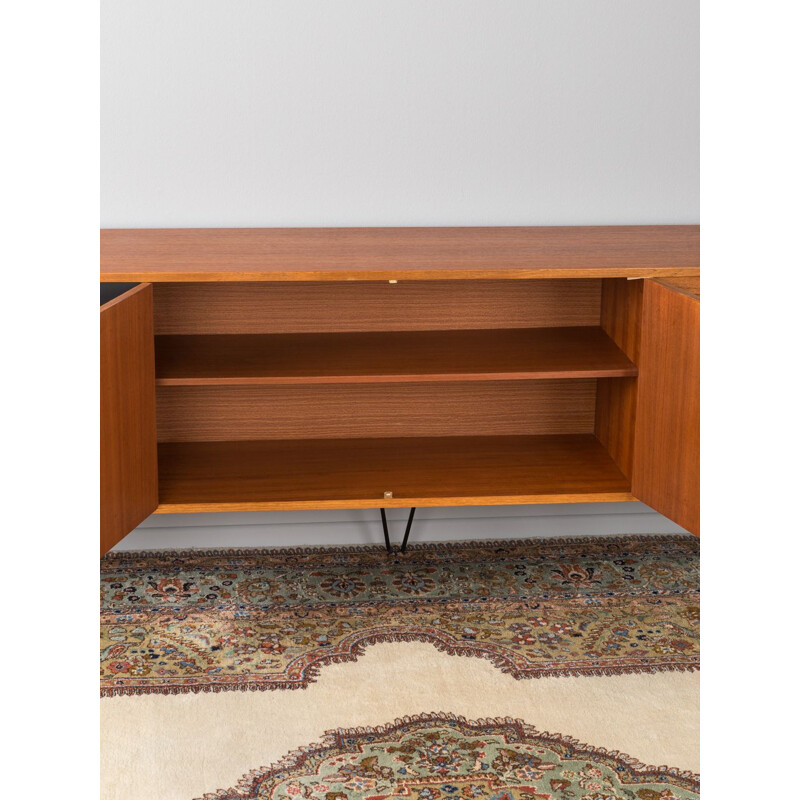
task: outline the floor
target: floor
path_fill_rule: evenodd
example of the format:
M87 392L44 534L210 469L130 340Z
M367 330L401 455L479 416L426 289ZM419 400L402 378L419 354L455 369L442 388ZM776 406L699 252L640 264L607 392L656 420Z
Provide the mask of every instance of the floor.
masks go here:
M249 772L276 762L288 753L316 742L330 729L385 725L412 715L440 712L461 716L469 720L509 717L522 720L539 730L561 734L609 751L619 751L645 764L699 773L699 671L665 670L629 674L565 675L519 679L485 658L450 654L425 641L385 641L366 646L356 660L323 665L314 681L299 690L243 691L210 691L104 696L101 702L102 746L102 797L106 800L181 800L218 796L214 793L233 786ZM596 591L586 587L574 595L577 600Z

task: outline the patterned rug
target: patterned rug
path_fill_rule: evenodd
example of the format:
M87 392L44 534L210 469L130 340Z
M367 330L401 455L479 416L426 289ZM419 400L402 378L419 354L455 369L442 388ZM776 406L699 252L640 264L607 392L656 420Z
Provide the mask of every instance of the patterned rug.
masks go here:
M240 781L237 787L204 796L203 800L291 800L302 798L313 800L374 800L401 797L411 800L664 800L694 800L699 797L699 781L695 774L665 768L647 767L625 755L587 746L566 737L540 732L520 720L506 719L470 721L448 714L425 714L398 720L383 727L329 730L322 742L290 754L272 767L254 770Z
M408 641L428 642L447 654L482 657L517 679L547 676L604 675L696 669L699 665L699 545L694 536L634 536L420 545L390 556L378 547L311 548L121 553L108 555L101 560L101 693L105 696L230 690L297 689L307 688L325 665L354 660L372 643Z

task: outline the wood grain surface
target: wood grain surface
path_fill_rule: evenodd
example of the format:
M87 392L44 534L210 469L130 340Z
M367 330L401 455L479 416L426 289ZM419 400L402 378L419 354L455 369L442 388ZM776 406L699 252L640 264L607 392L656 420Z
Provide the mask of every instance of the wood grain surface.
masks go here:
M253 335L160 336L156 337L156 372L158 385L248 385L338 383L368 383L618 377L636 376L637 369L600 327L576 327L493 330Z
M159 445L159 469L161 484L160 512L182 512L318 508L371 508L386 507L630 500L629 483L593 435L523 437L475 437L267 441L167 444Z
M601 280L569 280L516 281L402 281L396 284L385 282L160 284L154 286L155 334L252 334L438 330L598 325L600 321Z
M637 381L634 377L621 380L598 379L596 411L596 435L626 476L630 476L632 471L637 395ZM604 279L601 314L601 326L631 361L638 362L640 347L643 282L618 279Z
M140 285L101 306L100 315L100 552L105 553L155 510L158 500L155 401L155 381L151 285Z
M575 278L674 276L699 275L699 226L505 227L178 229L109 229L101 232L101 279L105 281L278 281Z
M632 486L635 496L692 533L699 536L700 524L700 391L700 302L690 295L653 281L646 281L644 288L643 317Z
M214 441L260 439L407 437L565 433L588 433L594 430L596 380L575 380L442 383L339 384L274 386L157 387L159 441Z

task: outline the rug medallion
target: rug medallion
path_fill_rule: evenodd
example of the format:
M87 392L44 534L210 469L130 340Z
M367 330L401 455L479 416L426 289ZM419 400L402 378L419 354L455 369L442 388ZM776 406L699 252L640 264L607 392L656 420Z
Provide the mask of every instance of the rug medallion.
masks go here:
M470 720L445 714L427 714L400 719L384 727L330 730L322 741L291 754L272 767L253 770L236 787L204 796L203 800L387 800L398 797L413 800L698 800L699 780L693 773L642 765L628 756L585 745L566 737L540 732L518 719Z

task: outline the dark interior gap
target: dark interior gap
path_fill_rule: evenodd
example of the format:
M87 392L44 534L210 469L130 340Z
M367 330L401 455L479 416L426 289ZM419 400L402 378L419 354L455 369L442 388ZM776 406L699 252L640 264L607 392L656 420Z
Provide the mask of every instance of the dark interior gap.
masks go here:
M100 304L101 306L119 296L129 290L139 285L138 282L129 283L113 282L100 282Z

